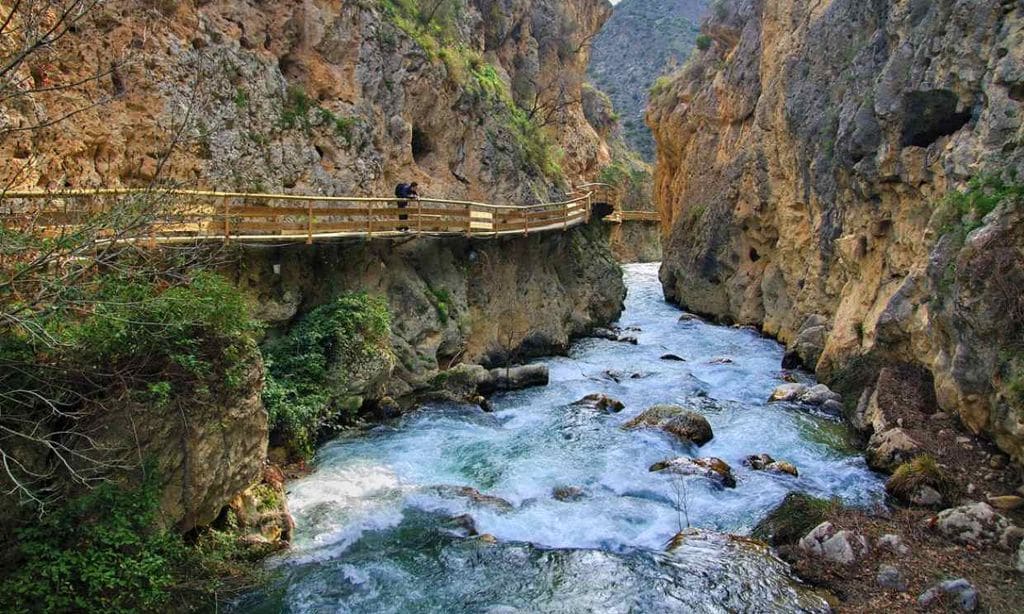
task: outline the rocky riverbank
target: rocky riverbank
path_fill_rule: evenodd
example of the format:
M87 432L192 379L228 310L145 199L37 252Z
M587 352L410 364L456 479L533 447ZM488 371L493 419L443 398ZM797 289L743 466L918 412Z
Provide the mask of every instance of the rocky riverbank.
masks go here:
M868 508L844 507L841 503L792 494L754 529L754 536L772 543L805 581L828 591L834 607L841 612L873 612L890 609L1013 612L1024 597L1024 490L1018 468L989 439L971 434L955 416L938 411L926 372L897 374L885 368L876 388L864 395L855 412L846 416L866 442L865 458L872 468L889 476L886 485L887 501ZM821 411L838 397L822 385L814 388L788 383L778 388L772 398L779 402L793 401ZM918 386L906 386L907 381L918 381Z

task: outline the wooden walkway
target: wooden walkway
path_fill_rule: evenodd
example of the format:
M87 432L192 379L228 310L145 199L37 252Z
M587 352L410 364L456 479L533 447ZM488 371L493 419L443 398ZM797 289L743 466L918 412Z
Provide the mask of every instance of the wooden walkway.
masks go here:
M7 191L0 195L0 216L3 226L50 236L60 236L108 216L112 227L122 208L134 222L129 236L120 235L117 239L153 243L181 243L201 241L280 242L303 242L354 237L398 237L412 235L483 237L487 238L566 230L589 221L595 202L609 205L614 211L606 220L615 223L640 218L632 216L651 212L623 212L615 209L614 191L604 184L585 184L574 189L563 201L525 205L498 205L478 202L428 198L409 201L403 208L396 198L355 197L183 190L102 189L47 192L33 191Z

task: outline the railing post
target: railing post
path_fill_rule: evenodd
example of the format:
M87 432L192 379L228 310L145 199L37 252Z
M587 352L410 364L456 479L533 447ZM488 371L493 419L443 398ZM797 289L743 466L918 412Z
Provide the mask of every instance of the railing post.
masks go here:
M524 236L529 236L529 215L530 213L527 207L523 209L524 225Z
M563 231L566 231L568 229L569 215L570 204L565 204L562 206L563 210Z
M310 246L313 242L313 201L308 199L307 204L307 239L306 244Z
M373 202L366 202L367 228L368 239L372 239L373 231L373 227L372 210Z
M224 196L223 201L224 232L224 244L228 243L230 240L230 227L229 204L229 198Z
M472 205L468 204L465 205L466 213L466 236L471 238L472 234L472 226L473 222L472 211Z
M422 201L417 198L417 235L422 235L422 223L423 219L422 208Z

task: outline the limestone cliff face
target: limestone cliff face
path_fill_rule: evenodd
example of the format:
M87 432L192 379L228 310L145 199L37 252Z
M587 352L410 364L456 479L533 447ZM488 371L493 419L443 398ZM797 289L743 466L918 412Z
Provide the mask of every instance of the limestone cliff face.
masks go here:
M0 156L13 162L0 170L0 178L17 186L42 188L141 185L157 178L191 185L252 191L291 190L329 194L388 195L398 180L419 180L425 195L519 202L558 195L565 183L595 171L608 161L607 146L583 116L580 91L588 57L587 40L611 13L607 0L456 0L440 34L431 34L438 17L425 27L390 1L291 0L271 3L248 0L160 3L120 0L98 4L82 26L25 70L37 87L85 80L79 88L35 95L16 104L0 102L0 127L30 126L76 111L73 119L42 130L9 133L0 142ZM525 109L542 106L545 125L534 135L508 97Z
M35 56L15 79L40 91L33 95L0 99L0 182L4 187L52 189L149 185L153 182L229 190L378 196L391 194L396 182L417 180L424 195L517 204L562 197L568 183L591 177L611 159L603 135L587 122L581 103L589 40L611 13L607 0L451 0L434 16L408 14L421 3L389 0L207 0L182 2L114 0L97 3L75 30ZM527 238L488 241L424 240L289 247L249 253L235 276L259 300L261 318L283 327L306 309L349 289L387 295L393 310L398 367L387 392L396 395L415 389L452 361L488 357L504 321L511 321L513 343L543 351L566 346L570 337L618 316L624 293L620 272L595 228ZM148 416L138 432L131 432L131 411L96 426L111 442L132 441L157 458L166 479L163 511L182 530L210 521L223 506L257 479L266 454L267 418L259 398L263 371L254 367L247 394L196 410L195 416Z
M626 292L620 269L605 242L601 221L565 232L494 240L476 240L453 238L417 239L398 244L359 241L245 250L233 275L263 308L256 315L274 328L287 328L295 318L348 292L364 292L387 297L392 318L392 346L398 363L384 390L366 391L366 399L404 395L425 388L437 373L459 362L487 362L505 350L522 350L522 356L556 353L567 349L571 339L615 320L621 312Z
M703 28L714 42L653 99L647 116L658 144L655 196L665 220L666 254L662 277L667 297L691 309L728 320L759 325L791 346L822 378L838 383L868 384L878 362L920 362L932 372L940 406L956 413L975 431L986 432L1019 461L1024 459L1024 403L1018 390L1023 336L1019 290L1021 274L1022 248L1019 199L1007 198L987 218L969 210L949 223L950 193L971 179L1024 170L1024 7L1019 2L950 0L790 2L739 0L719 6Z

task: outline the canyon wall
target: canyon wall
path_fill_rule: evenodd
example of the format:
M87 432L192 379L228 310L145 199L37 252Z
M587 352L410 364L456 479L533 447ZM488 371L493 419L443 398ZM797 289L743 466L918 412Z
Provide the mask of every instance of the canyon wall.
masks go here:
M96 4L80 25L26 65L23 80L40 91L31 96L0 104L0 157L9 161L0 171L5 186L32 188L144 186L154 181L245 191L294 191L341 195L388 196L397 182L417 180L427 196L521 203L560 195L566 183L595 172L608 161L607 145L586 120L579 102L590 39L611 12L607 0L450 0L428 19L409 1L292 0L272 3L240 0L171 3L119 0ZM53 88L64 83L80 83L74 88Z
M1024 343L1021 190L1016 177L1024 168L1024 6L1019 2L992 0L850 0L777 2L738 0L717 4L702 29L712 42L653 96L647 117L658 145L655 196L664 220L665 254L662 276L667 298L687 308L726 321L757 325L782 341L823 379L843 389L852 404L884 363L914 363L928 368L941 408L958 415L972 431L986 433L1019 462L1024 460Z
M239 266L232 273L241 288L245 288L260 307L255 316L275 330L286 330L294 319L349 292L363 292L387 298L391 317L391 346L397 362L384 390L365 395L370 402L385 396L400 397L425 389L439 372L460 362L487 363L497 360L504 351L517 350L522 358L566 352L571 339L618 319L626 293L620 268L608 248L601 221L563 232L491 240L450 238L366 242L362 240L272 248L243 248Z
M591 178L611 159L604 135L588 123L581 102L589 41L611 12L607 0L450 0L429 13L410 0L214 0L179 2L116 0L98 3L69 33L36 52L15 78L26 93L0 99L0 186L24 189L46 189L164 185L278 193L389 196L398 181L419 181L421 195L516 204L563 198L568 184ZM392 342L398 362L386 393L397 396L423 388L438 371L460 360L487 360L501 334L529 353L565 349L571 337L618 317L624 294L620 271L599 228L587 227L561 233L488 241L415 239L247 249L228 272L255 300L256 316L280 333L310 309L350 290L386 296L392 313ZM140 458L154 456L164 480L164 520L183 530L212 521L222 507L260 476L267 449L267 416L259 397L263 382L262 362L254 355L245 390L216 404L185 410L148 419L128 407L122 416L102 416L98 427L112 442L134 441ZM10 498L0 501L5 511L18 503Z

